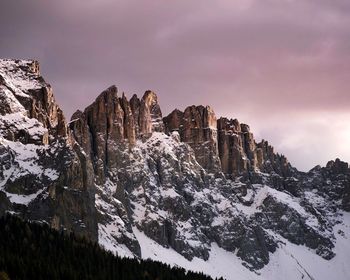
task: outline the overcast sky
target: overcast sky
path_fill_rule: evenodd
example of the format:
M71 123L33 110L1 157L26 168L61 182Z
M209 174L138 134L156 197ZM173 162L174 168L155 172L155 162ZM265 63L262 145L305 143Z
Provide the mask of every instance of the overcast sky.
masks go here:
M78 108L83 109L104 89L113 84L130 96L135 93L141 96L146 89L154 90L158 95L164 116L176 108L183 109L189 105L209 105L213 107L217 115L236 118L249 125L258 139L268 139L278 152L285 154L292 164L302 170L307 170L318 164L325 165L328 160L338 157L350 162L350 0L180 0L174 1L154 0L150 1L134 0L62 0L58 1L38 0L0 0L0 56L5 58L34 58L40 61L42 74L53 87L56 98L69 119L72 113Z

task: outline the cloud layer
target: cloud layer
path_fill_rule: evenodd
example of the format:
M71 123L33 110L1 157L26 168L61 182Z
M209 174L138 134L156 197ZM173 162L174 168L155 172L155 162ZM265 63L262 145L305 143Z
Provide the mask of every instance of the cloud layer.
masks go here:
M228 0L206 1L200 0L167 2L159 0L147 1L125 0L50 1L38 0L2 0L0 12L0 57L33 58L40 60L42 72L53 85L58 101L68 116L77 108L84 108L106 87L115 84L129 95L151 89L158 93L165 115L176 107L180 109L193 104L210 104L219 116L234 117L251 125L258 137L267 139L297 167L304 170L337 157L350 161L350 2L346 0Z

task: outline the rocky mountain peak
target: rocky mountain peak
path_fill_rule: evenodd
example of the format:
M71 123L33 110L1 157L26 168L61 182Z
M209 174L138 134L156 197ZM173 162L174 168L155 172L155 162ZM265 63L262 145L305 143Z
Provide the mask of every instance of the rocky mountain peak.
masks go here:
M141 129L141 134L148 136L154 132L164 132L164 125L162 119L162 113L160 107L158 103L158 98L156 94L148 89L144 94L140 103L140 108L139 121Z
M66 123L63 113L57 104L53 95L51 86L47 84L40 74L39 69L39 62L32 60L20 60L2 59L0 62L0 100L1 104L0 109L1 116L0 124L7 133L6 138L12 141L18 140L24 143L46 144L58 137L66 138L68 134ZM21 127L17 126L20 122L26 125Z
M119 98L117 87L111 86L100 94L93 103L86 108L83 112L78 111L73 114L70 127L75 138L94 163L95 170L99 178L103 181L109 169L116 164L115 151L119 147L127 147L132 148L138 139L146 139L150 137L153 132L164 132L164 125L162 119L162 115L158 101L157 95L151 91L146 91L141 100L134 94L129 101L124 93Z
M334 160L329 161L326 165L326 168L332 171L332 173L337 174L350 174L349 164L346 162L342 161L338 158L337 158Z
M146 92L145 90L144 96L143 94L142 100L145 101L145 102L149 107L154 105L157 104L158 104L158 98L156 94L152 91L151 90L147 90Z
M237 119L229 119L224 117L220 117L217 122L218 130L221 131L225 131L228 133L237 133L241 132L241 125Z
M219 118L218 123L218 132L219 154L223 172L229 176L234 176L245 173L258 171L265 172L274 172L277 174L284 176L288 176L293 172L293 168L290 165L285 157L274 153L274 149L267 141L263 140L259 143L256 143L254 136L250 131L250 127L246 124L241 123L236 119Z
M176 131L179 133L181 141L190 145L195 152L196 158L203 168L210 172L222 172L229 177L247 174L258 171L263 172L274 172L279 175L284 176L288 176L294 171L285 157L274 153L273 147L269 145L267 141L262 140L260 143L256 143L253 133L250 132L250 128L247 124L241 123L236 119L230 119L222 117L217 119L215 113L211 107L207 106L195 106L193 105L186 108L183 112L176 109L163 119L165 127L165 131L169 133Z
M164 118L165 130L169 133L176 131L179 133L181 141L190 145L194 151L198 162L203 168L210 172L220 172L220 161L218 156L217 121L215 114L211 107L202 105L198 106L193 105L186 108L183 112L177 109Z
M121 256L151 258L192 267L196 263L207 272L233 279L237 274L227 272L232 266L249 279L259 279L260 275L269 279L270 272L291 271L303 279L316 278L320 264L329 267L335 265L347 277L349 270L344 265L344 256L350 256L347 250L342 250L342 244L348 246L350 224L345 225L350 209L350 176L348 164L337 159L328 163L326 167L317 167L306 173L300 172L291 166L285 157L277 153L267 141L256 142L248 125L240 123L237 119L217 118L210 106L189 106L183 111L177 109L163 118L156 94L147 90L141 99L134 94L129 101L125 94L119 94L116 86L107 87L84 111L75 111L68 125L54 99L51 88L40 75L38 63L30 61L0 60L0 215L10 211L27 219L48 223L54 228L78 233L98 242L107 249ZM283 256L283 261L277 264L275 259ZM316 262L315 269L309 264Z

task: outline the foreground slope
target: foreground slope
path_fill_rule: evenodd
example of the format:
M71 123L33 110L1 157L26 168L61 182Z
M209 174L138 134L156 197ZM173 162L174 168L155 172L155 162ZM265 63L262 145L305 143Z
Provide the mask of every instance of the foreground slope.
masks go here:
M46 224L41 225L22 221L21 219L9 216L0 218L0 225L3 230L0 233L0 272L6 273L10 279L90 279L98 280L117 279L127 280L141 279L171 279L175 280L186 279L209 280L212 278L197 273L187 272L183 269L177 268L172 269L168 266L158 262L146 261L141 261L133 259L122 259L111 254L101 249L97 244L82 238L77 237L72 233L68 235L52 229Z
M0 212L12 211L29 219L47 221L54 227L76 232L97 240L104 248L123 256L150 258L208 273L216 277L223 275L229 279L264 279L279 279L279 271L289 271L290 279L324 279L338 267L337 279L347 279L350 270L340 264L350 259L342 249L349 245L346 211L350 211L350 172L348 164L338 160L330 161L325 168L316 167L307 173L300 172L291 166L285 157L276 153L266 140L256 143L248 125L224 118L217 118L209 106L191 106L182 111L176 110L163 118L156 94L148 90L141 99L135 95L129 100L113 86L104 91L85 110L75 112L67 125L63 118L52 123L45 121L60 111L54 100L46 97L47 86L31 61L2 60L0 95L3 101L0 123L2 163L0 170ZM35 138L28 123L36 123L41 132ZM326 271L319 275L313 264L320 264ZM11 118L22 107L15 127ZM18 180L26 182L24 188L12 186ZM41 115L31 113L34 108L41 108ZM28 102L23 101L21 95L27 95ZM46 174L51 174L48 182Z

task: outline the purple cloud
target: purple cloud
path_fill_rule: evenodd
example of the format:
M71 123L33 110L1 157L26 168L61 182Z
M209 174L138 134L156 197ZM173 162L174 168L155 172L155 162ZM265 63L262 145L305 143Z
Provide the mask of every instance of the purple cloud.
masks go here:
M35 58L41 61L42 73L53 86L58 101L68 116L76 109L85 107L106 87L114 83L129 96L134 93L141 94L149 88L158 93L163 112L167 114L175 107L182 109L188 105L197 104L210 104L219 116L235 117L250 124L258 137L268 139L278 151L283 153L298 167L304 170L338 156L350 162L349 140L350 106L349 89L350 65L350 2L346 0L268 0L264 1L250 0L204 2L199 0L170 2L159 1L133 1L91 0L82 2L77 0L48 2L43 0L3 0L0 12L0 53L2 57L25 58Z

